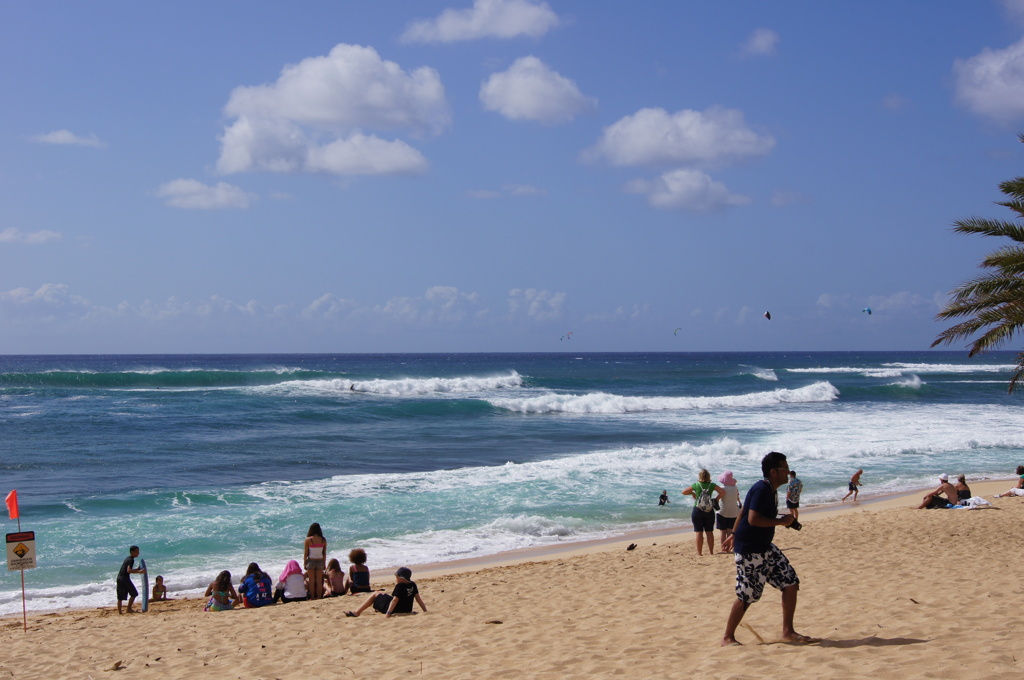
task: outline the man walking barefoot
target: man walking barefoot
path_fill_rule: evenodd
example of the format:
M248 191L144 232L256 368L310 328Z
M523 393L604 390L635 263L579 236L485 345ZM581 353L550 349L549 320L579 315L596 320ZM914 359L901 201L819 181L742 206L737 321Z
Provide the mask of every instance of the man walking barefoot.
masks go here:
M722 646L739 645L735 633L747 609L761 597L766 582L782 591L782 637L784 641L799 644L817 643L821 640L796 633L793 625L800 579L782 551L772 543L776 526L789 526L795 521L791 513L778 517L777 489L788 480L789 469L785 455L772 451L763 458L761 465L764 478L752 486L747 495L734 534L734 546L737 574L734 600L721 644Z
M863 473L863 469L859 469L851 478L848 487L848 493L843 497L842 502L844 502L852 494L854 502L858 502L859 486L861 486L860 478Z

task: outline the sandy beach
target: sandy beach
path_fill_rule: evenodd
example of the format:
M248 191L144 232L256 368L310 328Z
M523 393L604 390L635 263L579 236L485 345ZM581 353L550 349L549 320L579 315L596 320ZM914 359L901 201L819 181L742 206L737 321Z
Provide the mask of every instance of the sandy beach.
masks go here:
M426 677L473 678L655 677L701 666L718 677L1019 678L1024 669L1020 638L1024 625L1024 566L1019 556L1024 537L1024 498L994 499L994 509L971 511L915 511L916 495L802 513L803 531L777 530L775 543L786 552L802 580L795 626L800 632L823 638L819 645L795 646L779 642L780 596L772 588L750 609L738 633L744 647L718 647L733 594L734 568L731 555L697 556L691 533L637 538L506 560L505 564L466 571L419 570L414 576L430 612L387 619L370 611L355 620L343 615L364 599L362 595L231 612L205 613L198 599L154 603L149 613L118 617L116 607L29 615L27 633L20 617L2 620L0 678L202 677L231 678ZM990 498L1013 482L972 483L975 494ZM373 583L390 589L394 579L377 570Z

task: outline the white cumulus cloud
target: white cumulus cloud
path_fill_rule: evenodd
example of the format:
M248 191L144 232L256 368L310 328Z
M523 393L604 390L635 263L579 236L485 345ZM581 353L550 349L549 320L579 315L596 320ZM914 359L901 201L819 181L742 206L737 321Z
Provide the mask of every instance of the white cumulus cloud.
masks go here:
M566 300L565 292L552 293L547 290L527 289L512 289L509 293L508 303L511 318L523 315L535 321L555 320L561 318Z
M58 145L68 145L83 146L99 148L105 147L106 143L101 140L94 134L85 137L77 135L66 129L62 129L56 131L31 137L30 140L37 142Z
M174 207L192 209L212 209L235 208L248 209L252 196L240 188L223 182L211 186L194 179L187 179L181 178L162 184L157 191L156 196L166 199L165 204Z
M0 232L0 243L14 243L36 245L48 242L54 240L59 240L63 237L61 233L48 230L43 230L27 233L15 228L8 228Z
M746 125L742 111L720 107L712 107L704 111L682 110L672 114L661 108L646 108L625 117L605 128L597 144L584 152L584 160L605 160L613 165L622 166L680 164L724 164L752 156L765 155L775 146L775 139L769 135L759 134Z
M495 111L512 120L532 120L550 124L568 122L577 115L592 110L597 101L584 95L574 82L551 69L534 55L517 59L508 70L491 75L481 86L479 97L485 109Z
M373 48L339 43L325 56L311 57L284 68L276 82L266 85L238 87L232 92L224 112L233 119L220 137L222 148L217 168L224 173L251 171L292 172L319 172L343 175L423 173L429 165L421 153L401 139L385 140L364 130L403 131L413 135L438 134L450 124L451 113L438 72L427 66L408 71L393 62L384 60Z
M730 206L747 204L751 201L748 197L731 193L723 183L714 180L704 173L698 170L684 168L666 172L651 180L643 179L634 180L626 185L626 190L632 193L643 194L652 206L665 209L677 208L703 212L717 210Z
M741 55L746 57L763 56L770 56L775 54L780 38L779 34L771 29L763 28L756 28L740 48Z
M491 37L508 39L523 36L538 38L560 24L560 19L546 2L532 2L528 0L475 0L471 9L446 9L437 18L411 22L401 37L402 42L441 42L445 43Z
M1005 124L1021 120L1024 116L1024 38L1005 49L997 50L986 48L979 54L965 60L956 60L953 67L955 82L955 95L958 102L975 114Z

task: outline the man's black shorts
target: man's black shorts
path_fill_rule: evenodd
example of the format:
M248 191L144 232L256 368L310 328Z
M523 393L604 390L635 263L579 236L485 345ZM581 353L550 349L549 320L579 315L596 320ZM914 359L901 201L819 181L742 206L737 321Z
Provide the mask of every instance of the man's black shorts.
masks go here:
M133 582L129 579L125 579L123 580L118 580L116 588L117 592L117 600L126 600L130 597L138 597L138 592Z

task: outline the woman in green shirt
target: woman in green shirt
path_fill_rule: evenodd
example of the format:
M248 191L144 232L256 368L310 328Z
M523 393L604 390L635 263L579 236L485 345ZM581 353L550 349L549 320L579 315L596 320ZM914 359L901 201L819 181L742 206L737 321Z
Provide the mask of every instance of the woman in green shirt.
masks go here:
M712 482L710 472L706 469L700 469L697 482L683 490L682 494L694 497L695 503L691 516L695 534L698 556L702 556L705 536L708 544L710 554L714 554L714 534L715 514L712 502L721 498L723 489Z

